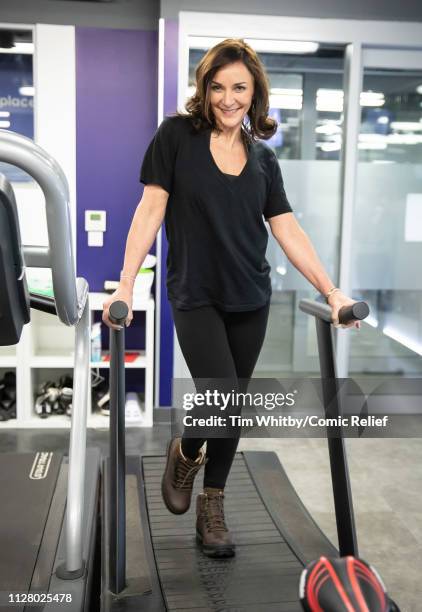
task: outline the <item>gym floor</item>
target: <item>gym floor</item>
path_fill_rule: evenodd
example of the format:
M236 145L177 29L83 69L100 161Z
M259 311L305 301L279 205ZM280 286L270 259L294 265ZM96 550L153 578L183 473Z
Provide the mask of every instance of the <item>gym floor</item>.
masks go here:
M391 595L399 605L402 612L419 612L422 608L422 583L421 578L422 554L422 441L419 437L402 439L350 439L346 441L347 447L359 544L359 554L375 566L383 578ZM318 524L330 539L336 544L336 533L326 440L315 439L242 439L238 450L271 450L276 451L298 493ZM68 452L69 430L55 429L20 429L16 430L3 430L0 436L0 452L25 452L43 450ZM165 421L165 411L160 411L159 423L152 429L128 428L126 435L126 454L154 454L163 453L170 434L170 426ZM99 447L104 455L108 452L108 430L88 429L87 446Z

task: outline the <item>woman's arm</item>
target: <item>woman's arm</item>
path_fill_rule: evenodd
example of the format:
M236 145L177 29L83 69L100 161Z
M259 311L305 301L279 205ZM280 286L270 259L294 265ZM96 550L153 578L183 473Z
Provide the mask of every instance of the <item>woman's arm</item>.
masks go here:
M133 217L126 241L126 247L122 272L125 275L135 277L139 270L155 239L164 218L169 194L159 186L153 184L145 186L142 198L137 207Z
M119 286L109 299L103 303L103 320L109 327L118 328L109 321L109 307L115 300L123 300L129 305L129 312L125 325L129 325L133 317L132 309L133 289L134 281L139 270L155 239L164 218L169 194L164 189L157 185L150 184L145 186L142 198L137 207L127 236L124 260Z
M271 229L273 235L285 253L289 260L316 289L325 296L334 285L323 266L308 236L298 223L293 213L284 213L268 219ZM353 304L355 301L349 298L340 291L336 291L328 298L328 302L332 309L333 324L338 325L338 312L342 306ZM344 327L360 327L360 322L351 323Z

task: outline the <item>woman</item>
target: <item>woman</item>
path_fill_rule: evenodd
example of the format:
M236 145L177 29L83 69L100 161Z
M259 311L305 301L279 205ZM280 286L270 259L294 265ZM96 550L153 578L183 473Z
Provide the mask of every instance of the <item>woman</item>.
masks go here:
M208 51L197 67L195 93L186 105L187 113L168 117L161 123L144 157L140 179L145 185L143 196L134 216L127 240L124 262L119 288L104 305L103 321L111 327L107 311L112 301L120 299L129 304L128 326L132 319L132 289L135 276L149 250L164 218L169 245L167 264L167 289L180 346L198 391L203 379L225 380L241 392L252 375L265 335L271 293L270 268L265 258L268 234L262 217L268 221L272 233L291 262L327 300L332 308L334 323L338 324L337 314L340 308L354 302L334 286L321 264L309 239L296 220L286 196L279 164L273 151L257 139L266 140L275 133L278 124L268 116L269 88L264 69L256 53L243 40L227 39ZM204 491L197 498L197 534L205 554L216 557L233 556L236 547L224 519L224 488L239 440L239 430L226 437L193 438L186 432L169 443L162 489L164 502L172 513L181 514L189 510L194 478L204 465Z

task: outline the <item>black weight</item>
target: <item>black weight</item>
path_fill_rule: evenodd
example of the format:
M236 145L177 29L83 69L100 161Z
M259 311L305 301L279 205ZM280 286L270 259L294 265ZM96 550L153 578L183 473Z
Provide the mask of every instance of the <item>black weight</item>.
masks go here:
M6 371L8 372L5 372L3 380L4 384L8 387L16 387L16 376L15 372L11 371Z
M10 417L7 410L0 408L0 421L8 421Z
M339 324L346 325L351 322L365 319L369 314L369 308L366 302L357 302L349 306L345 306L340 309L338 314Z
M109 308L109 315L110 321L114 324L118 325L122 325L125 321L129 311L127 304L123 301L119 300L112 303Z
M59 388L67 387L68 388L73 388L73 377L66 374L64 375L63 375L59 378L59 382L58 384Z

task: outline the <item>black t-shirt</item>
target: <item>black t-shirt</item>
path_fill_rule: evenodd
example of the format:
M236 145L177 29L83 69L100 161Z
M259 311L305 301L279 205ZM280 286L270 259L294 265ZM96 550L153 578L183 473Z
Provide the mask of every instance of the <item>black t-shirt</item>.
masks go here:
M242 311L258 309L269 301L271 293L270 267L265 257L268 238L268 232L263 219L292 211L284 190L283 181L278 161L272 150L261 142L248 143L248 160L239 176L225 174L217 167L210 150L211 129L197 133L188 117L171 116L163 120L147 150L142 165L140 179L143 184L158 184L169 193L165 221L168 244L167 269L167 290L169 300L179 309L187 310L206 305L215 305L226 311Z

